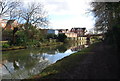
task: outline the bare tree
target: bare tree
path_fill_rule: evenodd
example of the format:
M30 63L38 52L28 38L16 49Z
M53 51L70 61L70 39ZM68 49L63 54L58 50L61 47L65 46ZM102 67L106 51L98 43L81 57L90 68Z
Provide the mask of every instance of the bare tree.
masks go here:
M34 3L36 2L32 3L28 3L28 5L26 5L26 7L21 8L21 14L20 12L21 16L21 19L22 17L25 21L26 25L30 24L34 25L38 27L43 27L44 25L44 27L48 25L48 23L47 14L45 10L43 10L43 5L39 3ZM27 26L26 27L27 29Z
M20 1L15 1L15 0L2 0L0 1L0 19L1 17L8 17L9 19L13 18L13 15L16 13L12 14L14 10L17 9L18 6L20 6ZM15 17L15 16L14 17Z

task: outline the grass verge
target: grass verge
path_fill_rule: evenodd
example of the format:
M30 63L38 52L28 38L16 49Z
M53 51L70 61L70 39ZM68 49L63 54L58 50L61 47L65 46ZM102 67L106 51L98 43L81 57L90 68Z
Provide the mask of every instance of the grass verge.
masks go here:
M71 70L77 66L79 63L80 65L80 61L81 63L83 59L84 61L84 59L88 54L92 53L92 50L94 46L95 45L97 44L92 44L91 46L80 51L72 54L71 55L64 58L60 60L59 60L55 63L49 66L45 69L39 74L31 77L30 79L45 79L54 78L58 78L56 79L60 78L59 74L62 73L64 73L69 72L67 73L71 72Z

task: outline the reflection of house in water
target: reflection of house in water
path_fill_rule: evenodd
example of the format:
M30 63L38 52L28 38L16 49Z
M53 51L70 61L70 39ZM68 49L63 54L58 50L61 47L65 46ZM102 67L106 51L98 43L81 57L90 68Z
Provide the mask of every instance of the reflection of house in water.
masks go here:
M86 47L84 46L88 43L85 41L80 41L71 45L73 46L69 48L73 51L78 51L84 48Z
M79 45L81 46L78 46L70 49L73 51L78 51L86 47L83 45Z

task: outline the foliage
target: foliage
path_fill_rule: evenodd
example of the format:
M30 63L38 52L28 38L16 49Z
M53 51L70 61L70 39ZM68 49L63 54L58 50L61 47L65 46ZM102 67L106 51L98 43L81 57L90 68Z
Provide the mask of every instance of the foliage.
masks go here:
M69 44L64 44L62 45L57 47L59 52L62 53L63 53L70 47Z
M47 34L47 39L51 39L50 38L52 39L56 39L57 37L57 35L53 34Z
M96 29L102 31L111 30L114 25L117 24L118 24L120 17L120 6L119 2L109 3L111 2L92 2L92 7L93 7L92 11L94 14L96 18L96 22L95 25Z
M108 2L101 2L103 3L99 2L93 2L92 4L93 8L92 11L94 14L96 18L96 21L95 26L97 30L103 31L103 33L106 32L105 37L106 37L105 39L108 43L113 44L116 46L114 47L120 48L120 42L119 44L120 38L119 40L120 32L120 27L119 23L120 19L120 2L116 2L112 3Z
M32 46L33 47L40 46L40 45L39 41L32 39L34 40L30 40L27 42L26 43L27 46Z
M5 43L3 45L2 43L2 48L9 48L11 46L9 44Z
M7 35L12 36L12 30L11 29L7 29L7 30L2 31L2 35Z
M117 26L113 27L113 32L112 30L107 32L105 35L106 42L107 41L109 44L116 44L118 49L119 47L120 49L120 41L119 43L120 39L120 36L119 38L120 34L120 26ZM115 42L116 43L114 43L114 42Z
M3 40L6 40L11 41L12 40L13 32L11 29L10 30L6 30L2 31L2 36Z
M28 40L28 36L27 36L25 31L23 30L21 30L17 32L16 35L17 35L16 38L16 45L26 45L26 44Z
M67 37L65 34L58 34L58 37L57 38L59 42L65 42L65 41Z
M5 18L15 20L17 20L19 24L20 23L23 21L24 21L23 25L18 25L16 29L18 30L14 31L16 30L6 30L2 31L3 35L3 37L7 37L11 39L9 39L11 45L22 45L26 46L29 45L33 45L40 44L40 42L45 42L47 41L46 36L41 33L41 31L39 31L38 27L47 27L49 22L48 23L48 18L46 17L48 17L47 13L44 9L42 4L40 3L34 3L36 2L31 3L27 3L27 5L25 5L21 2L20 1L16 1L12 0L13 1L7 0L3 0L1 1L0 2L0 17L2 16L3 20ZM7 15L8 17L4 16Z
M29 29L26 30L22 29L18 31L17 30L16 37L17 35L16 40L16 45L23 45L28 46L33 45L31 46L38 44L38 42L41 38L40 37L41 33L40 32L35 26L29 25L28 26Z

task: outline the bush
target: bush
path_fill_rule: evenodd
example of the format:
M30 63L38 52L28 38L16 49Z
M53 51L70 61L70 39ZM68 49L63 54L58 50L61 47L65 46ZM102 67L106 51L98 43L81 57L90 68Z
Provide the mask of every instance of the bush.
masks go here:
M47 34L47 39L51 39L50 38L52 39L56 39L57 37L57 35L53 34Z
M28 36L26 35L25 31L19 31L15 34L17 35L16 40L16 45L24 45L25 46L28 40Z
M119 25L117 26L113 26L112 30L109 30L105 35L105 39L107 43L113 45L113 44L117 46L119 49L120 47L120 36L119 38L120 34L120 26Z
M2 39L3 41L10 40L8 41L12 40L13 32L13 30L9 29L11 30L6 30L2 31Z
M5 48L9 48L10 46L10 45L6 43L1 45L3 46L1 47Z
M59 42L65 42L65 41L67 37L65 34L58 34L58 37L57 38Z
M37 47L35 46L40 46L40 42L36 40L30 40L26 42L26 45L28 46Z

